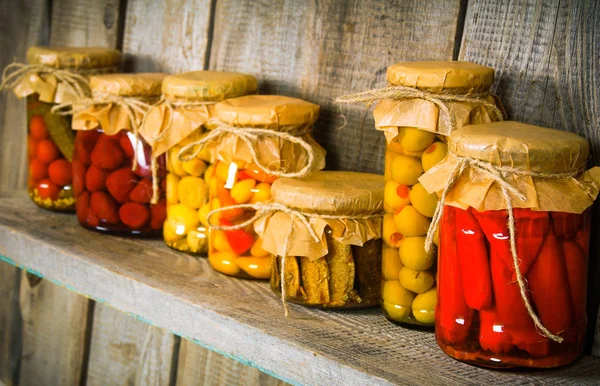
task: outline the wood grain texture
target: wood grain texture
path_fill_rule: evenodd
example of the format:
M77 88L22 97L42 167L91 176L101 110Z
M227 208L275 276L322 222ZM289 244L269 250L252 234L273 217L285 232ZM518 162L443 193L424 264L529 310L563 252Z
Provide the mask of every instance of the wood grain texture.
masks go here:
M404 60L451 60L452 56L460 1L456 0L410 2L377 0L366 2L358 0L293 1L249 1L223 0L216 3L214 33L210 61L210 69L240 71L254 74L259 77L260 93L287 95L302 98L321 105L322 110L314 132L315 138L328 150L327 169L353 170L383 173L384 137L373 129L372 112L363 106L340 107L332 103L333 98L344 94L362 91L386 85L385 72L388 65ZM345 127L343 115L347 118Z
M50 45L83 46L94 46L112 48L116 48L118 40L120 0L54 0L52 3Z
M119 385L168 385L170 380L176 337L167 331L144 323L105 304L97 303L94 312L94 319L87 379L86 384L90 386Z
M49 7L48 0L24 0L20 1L0 0L0 70L14 60L24 62L26 50L30 45L46 43L48 38L48 27L47 22ZM27 180L26 143L26 123L25 102L17 99L10 90L5 90L0 93L0 192L25 187ZM21 318L18 302L20 273L18 269L8 265L1 265L0 273L0 382L10 386L15 385L18 378L18 368L21 349Z
M176 386L192 386L196 385L211 386L226 385L231 386L258 385L263 386L283 386L288 384L271 376L262 372L257 369L243 364L235 360L221 355L183 338L179 353L178 368Z
M491 0L469 2L460 54L460 59L473 61L494 67L497 71L493 89L503 100L510 119L579 133L590 140L593 164L600 165L600 77L600 62L597 55L600 50L600 3L592 0L572 1L548 1L518 0L499 2ZM596 330L593 352L600 356L600 319L596 323L600 302L600 263L596 257L600 251L600 222L595 220L593 226L590 268L590 285L588 293L588 340L589 344ZM597 204L594 209L595 219L600 217L600 208Z
M28 197L23 195L15 198L0 197L0 254L27 268L33 268L48 279L59 282L78 292L107 303L122 311L129 312L158 327L165 328L204 346L258 368L274 374L290 383L313 385L434 384L488 384L493 377L493 384L505 385L524 384L597 384L600 377L600 359L585 357L569 367L548 371L516 373L492 371L463 364L448 357L437 346L432 333L400 328L388 322L378 309L352 312L328 312L291 305L292 318L285 320L279 299L271 291L267 283L241 280L227 277L212 270L205 259L197 260L167 248L161 240L154 241L112 237L85 230L79 226L74 218L43 211L29 204Z
M144 0L128 0L127 5L123 50L126 55L126 69L136 72L149 72L158 71L172 73L204 69L207 54L208 36L211 12L211 0L196 0L192 1L180 0L154 1Z
M57 385L79 385L81 380L87 328L87 318L89 303L87 299L72 292L69 297L63 295L67 290L47 281L36 279L24 272L21 281L20 303L23 320L23 346L21 358L20 377L20 385L42 385L46 386Z

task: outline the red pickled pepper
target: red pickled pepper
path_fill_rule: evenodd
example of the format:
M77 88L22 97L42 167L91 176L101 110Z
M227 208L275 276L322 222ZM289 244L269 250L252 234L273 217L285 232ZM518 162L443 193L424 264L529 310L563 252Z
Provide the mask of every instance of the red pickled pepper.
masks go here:
M470 331L474 311L467 306L462 288L455 285L456 279L461 277L459 257L457 253L457 242L456 237L457 231L455 214L458 209L449 206L445 208L440 228L440 255L438 272L444 272L438 278L438 300L435 312L437 319L436 333L445 344L459 345L465 341Z
M470 211L466 210L455 210L456 225L457 251L460 262L461 274L461 278L466 304L473 309L480 310L489 307L492 303L492 287L490 274L489 259L484 235L476 220Z
M569 284L572 303L574 307L575 323L580 333L584 330L587 323L587 317L585 308L586 300L587 266L587 255L577 242L565 239L562 243L562 248L566 264L567 274Z
M243 229L237 229L235 230L228 230L224 231L226 237L228 242L234 253L241 255L246 252L251 248L255 241L255 239L253 235ZM234 224L232 222L226 219L220 218L220 226L231 226Z

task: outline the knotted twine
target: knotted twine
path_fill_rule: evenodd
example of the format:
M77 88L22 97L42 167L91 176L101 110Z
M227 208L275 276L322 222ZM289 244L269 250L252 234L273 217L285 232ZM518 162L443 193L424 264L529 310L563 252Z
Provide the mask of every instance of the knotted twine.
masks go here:
M40 76L51 75L55 77L57 81L65 84L69 91L79 98L89 95L90 90L88 81L85 77L81 75L81 71L73 72L75 71L61 69L41 64L24 64L15 62L10 64L5 67L2 73L2 79L0 85L0 90L7 88L13 88L18 84L26 77L30 74L35 74Z
M554 179L561 179L572 178L581 188L583 184L575 177L583 171L581 169L560 173L544 173L504 166L496 166L480 160L468 157L457 156L453 153L449 153L449 157L458 160L450 173L450 177L442 193L426 236L425 247L426 252L432 252L434 236L439 226L444 210L446 197L456 183L468 168L473 168L498 184L507 207L510 248L517 281L519 286L520 294L529 315L537 329L544 336L560 344L564 338L554 334L545 327L533 309L527 295L527 286L520 268L520 260L517 254L515 235L516 229L511 194L522 201L526 201L526 196L508 182L505 176L510 175L528 176L533 178Z
M335 99L335 103L342 104L366 103L370 105L375 102L385 100L394 100L398 101L412 99L420 99L428 101L437 106L443 113L440 117L453 132L457 127L456 119L449 109L447 102L466 102L484 106L492 111L496 117L496 121L503 121L504 117L503 113L494 103L490 102L484 98L491 94L485 93L454 94L445 92L435 93L421 90L413 87L389 85L389 86L382 88L359 93L342 96Z
M232 135L242 140L247 146L254 162L263 172L276 177L298 178L302 178L308 175L313 167L314 161L314 151L310 144L298 137L307 132L297 132L293 134L273 130L248 127L238 127L232 126L216 118L210 118L207 125L213 127L204 137L183 147L178 154L181 161L189 161L193 159L200 153L204 146L213 143L218 143L224 137L228 135ZM261 137L269 137L279 139L300 145L305 151L307 156L307 160L305 166L300 170L293 172L289 172L282 170L272 170L267 165L263 165L258 158L258 151L256 147Z
M311 219L350 220L363 220L384 216L380 213L364 215L341 215L319 214L311 213L292 208L275 202L269 203L243 204L224 207L213 210L208 213L207 219L210 227L217 230L228 231L237 230L245 228L265 217L276 212L282 212L290 215L290 227L283 245L284 254L281 258L281 268L280 272L281 290L281 299L284 309L285 318L289 318L290 314L286 299L285 263L289 253L289 244L293 235L294 219L298 219L302 225L306 228L316 245L319 243L320 239L310 222ZM240 209L245 210L250 209L255 211L254 215L247 220L238 224L229 226L217 225L212 224L210 220L212 216L233 209Z
M93 90L91 98L82 98L74 102L58 104L52 107L51 112L58 115L72 115L83 111L91 107L102 105L111 104L122 107L125 111L129 119L135 139L134 154L132 165L132 171L136 171L138 164L137 160L139 149L138 149L140 141L138 131L141 121L136 116L143 117L152 106L150 103L155 97L144 97L122 96ZM159 199L158 172L158 167L156 157L152 156L151 161L152 182L153 192L151 204L157 204Z

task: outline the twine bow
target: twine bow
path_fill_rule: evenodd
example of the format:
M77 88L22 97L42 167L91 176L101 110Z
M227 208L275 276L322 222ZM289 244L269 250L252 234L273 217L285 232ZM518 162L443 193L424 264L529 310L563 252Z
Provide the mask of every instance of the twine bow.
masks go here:
M194 159L201 152L202 148L208 144L218 142L224 137L228 135L232 135L242 140L247 146L252 156L253 161L261 170L267 174L278 177L299 178L307 176L310 172L314 163L314 152L312 147L305 141L298 137L301 133L292 134L285 132L281 132L267 129L239 127L231 126L216 118L212 118L208 121L208 125L215 127L198 141L190 143L182 148L179 153L179 159L185 162ZM262 164L258 158L257 144L260 137L268 137L280 139L299 145L304 149L307 156L306 165L300 170L293 172L274 170L269 169L267 165Z
M133 132L135 138L134 153L132 165L132 171L136 171L138 164L138 156L140 149L139 129L141 121L138 117L143 117L152 106L149 102L155 97L144 97L122 96L97 91L93 91L91 98L82 98L77 101L59 104L52 107L51 112L58 115L72 115L83 111L91 107L110 104L119 106L124 109L129 119ZM155 157L151 157L151 166L153 193L151 203L156 204L159 198L158 175L158 165Z
M535 325L542 335L560 344L564 338L554 334L545 327L533 309L527 297L527 286L520 268L520 260L517 254L516 243L516 228L511 195L525 202L526 196L508 182L504 176L509 174L542 178L560 179L571 178L580 186L584 186L574 177L582 171L578 170L562 173L541 173L503 166L497 166L469 157L462 157L449 153L457 161L451 172L447 184L442 193L427 233L425 244L425 250L431 253L434 236L439 226L444 210L445 202L447 195L466 170L470 167L475 169L494 181L500 186L501 192L507 208L510 249L513 260L513 264L521 296L528 313Z
M30 74L35 74L41 76L50 75L56 78L58 82L63 83L71 93L80 98L86 97L90 92L89 84L87 79L79 73L69 70L61 69L41 64L24 64L15 62L10 64L5 67L2 73L2 79L0 83L0 90L9 88L12 89L18 85L22 80Z
M272 202L270 203L242 204L224 207L213 210L209 212L207 217L210 227L218 230L227 231L243 229L251 225L257 221L271 214L278 212L282 212L290 215L290 228L283 245L284 253L282 257L280 274L281 286L281 298L284 309L285 317L288 319L290 314L286 299L285 280L285 262L287 257L289 257L289 244L293 235L294 219L298 219L302 225L306 228L314 242L318 244L320 239L311 223L310 219L326 219L343 220L347 219L360 220L368 219L378 217L382 217L382 213L378 213L365 215L339 215L317 214L294 209L282 204ZM255 211L254 215L247 220L238 224L229 226L215 225L210 221L211 217L221 212L227 211L232 209L253 210Z
M421 99L429 101L438 107L444 113L440 116L452 131L457 129L457 124L456 119L449 109L447 102L466 102L484 106L492 111L498 121L502 121L504 117L502 112L495 104L488 101L484 98L490 93L471 93L466 95L446 93L435 93L421 90L411 87L390 85L383 88L339 97L335 99L335 103L344 104L366 103L369 105L375 102L385 100L394 100L398 101L412 99Z

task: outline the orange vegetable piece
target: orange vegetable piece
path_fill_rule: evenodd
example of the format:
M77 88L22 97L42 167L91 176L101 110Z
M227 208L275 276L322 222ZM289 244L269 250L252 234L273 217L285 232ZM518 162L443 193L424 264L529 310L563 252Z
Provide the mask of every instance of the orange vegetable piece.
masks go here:
M238 204L235 201L231 196L229 191L223 186L218 185L217 190L217 196L220 202L222 207L226 207L236 205ZM232 220L241 216L244 212L244 210L240 208L233 208L228 210L221 212L221 217L228 220Z
M245 169L245 173L252 178L260 182L265 182L271 184L277 179L277 177L266 173L263 171L257 166L253 164L249 164Z
M57 146L49 139L45 139L40 141L37 146L36 151L36 157L41 161L47 164L49 164L60 156L60 152Z
M65 159L59 159L54 161L49 165L48 169L48 173L51 181L58 185L63 186L70 185L72 182L72 166L70 162Z
M125 204L120 207L119 212L119 217L124 224L128 226L132 229L137 230L143 228L148 222L150 218L150 212L146 206L136 203L129 202Z
M38 182L37 186L36 186L39 196L44 199L48 198L52 200L56 200L61 190L57 185L53 183L47 178Z
M35 115L31 117L29 124L30 135L34 140L38 141L43 140L48 138L48 133L44 119L44 117L40 115Z
M38 181L48 176L48 166L38 159L32 159L29 164L29 175L34 181Z

